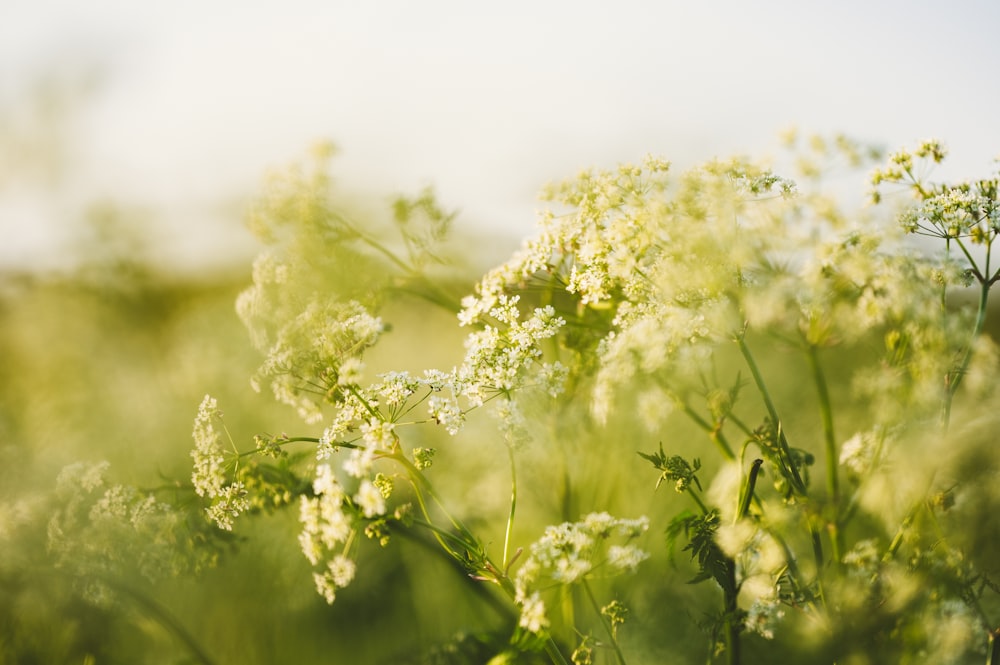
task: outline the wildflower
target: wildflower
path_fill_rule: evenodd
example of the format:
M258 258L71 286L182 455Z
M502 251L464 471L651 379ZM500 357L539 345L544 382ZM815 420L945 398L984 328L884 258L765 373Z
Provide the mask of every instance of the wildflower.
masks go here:
M550 625L545 613L545 606L538 592L534 592L529 596L520 600L521 612L519 619L519 626L532 633L539 634Z
M390 407L397 407L405 404L409 397L414 394L420 382L412 377L408 372L390 372L380 375L381 381L375 389L379 395L380 401Z
M302 529L299 536L300 547L308 560L315 565L325 556L325 552L332 550L349 538L352 530L351 519L343 509L346 496L341 485L334 476L331 468L327 465L319 465L313 486L317 496L311 497L303 495L300 500L300 514L299 518Z
M351 450L348 459L343 462L342 467L345 472L356 478L361 478L368 475L374 463L375 457L375 448L364 446Z
M456 400L452 398L436 395L432 395L428 400L428 410L431 417L435 422L443 426L449 434L454 435L458 433L464 423L464 416Z
M608 563L613 567L623 571L634 572L640 563L649 557L648 553L632 545L623 546L613 545L608 548Z
M247 497L247 492L242 482L235 482L226 486L216 495L212 505L207 508L206 512L210 519L221 529L228 531L233 529L234 519L250 508L250 502Z
M336 479L330 466L326 464L322 464L317 466L316 476L313 482L313 490L318 495L335 496L342 493L339 482Z
M605 564L609 573L632 572L649 554L630 544L620 545L607 543L615 536L633 539L648 529L648 520L644 517L633 520L616 518L605 512L588 514L579 522L556 525L547 527L542 537L530 546L530 555L515 574L515 588L519 598L523 599L531 597L546 579L559 584L573 584L583 579Z
M393 432L394 428L394 424L377 418L371 418L360 426L360 430L365 443L371 448L381 450L386 450L392 447L396 436Z
M342 386L355 385L359 383L364 369L364 364L362 360L356 357L352 357L344 360L340 365L337 380L338 385Z
M376 486L370 481L366 479L361 482L357 493L353 499L360 509L366 518L371 518L385 514L386 510L385 498Z
M850 570L852 574L864 579L872 579L877 575L879 563L879 554L877 541L873 539L866 539L860 541L849 551L843 555L843 563Z
M532 438L528 428L528 422L521 410L513 399L501 399L494 404L493 414L499 422L499 429L506 444L512 448L516 449L522 446Z
M337 587L332 574L329 570L319 573L313 573L314 583L318 593L325 599L327 603L332 605L335 600Z
M328 562L328 567L332 580L336 586L342 588L348 586L353 579L356 571L356 563L351 559L342 555L338 555Z
M601 608L601 614L608 618L613 630L617 630L618 627L624 624L629 612L627 607L617 599L607 605Z
M432 448L424 448L418 447L413 449L413 461L417 469L422 470L429 468L432 464L434 455L436 451Z
M786 613L776 597L756 598L747 611L744 621L744 625L748 631L753 632L768 640L773 640L775 635L774 630Z
M856 433L842 444L839 460L840 464L852 472L860 476L872 471L885 444L887 434L881 427L870 431Z
M219 434L214 427L214 420L220 416L216 400L207 394L200 405L195 421L193 433L196 448L190 453L195 462L191 478L196 492L199 496L213 498L219 495L227 481L225 470L225 460Z

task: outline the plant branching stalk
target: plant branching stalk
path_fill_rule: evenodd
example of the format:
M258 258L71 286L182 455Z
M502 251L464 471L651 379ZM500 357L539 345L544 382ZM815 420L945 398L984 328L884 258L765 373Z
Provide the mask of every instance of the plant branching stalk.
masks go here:
M992 284L989 279L980 279L980 290L976 322L968 345L965 350L959 366L950 376L948 382L943 417L943 424L945 432L948 430L953 399L970 364L974 344L984 329L987 312L989 294Z
M722 586L724 594L724 627L727 665L739 665L741 661L741 650L740 637L741 625L738 620L739 616L738 599L739 588L736 578L736 563L727 556L726 565L727 584ZM755 459L752 463L745 483L741 488L739 505L735 516L734 523L747 516L751 505L760 468L763 463L763 459Z
M735 338L742 355L750 370L771 419L778 429L778 443L794 489L803 498L807 494L804 482L792 460L787 440L780 425L781 421L762 375L748 346L745 341L745 336L746 328Z
M427 525L432 526L424 495L424 493L432 499L460 535L460 538L448 533L450 540L457 540L468 553L477 550L477 540L470 530L447 511L422 472L418 469L401 452L389 456L405 467L416 492L417 500L422 512L427 520ZM450 548L443 537L446 532L434 526L432 531L441 546L453 556L460 559L461 555Z
M714 426L703 418L697 413L685 402L682 405L682 410L694 423L707 432L712 440L717 446L724 457L728 460L734 460L736 457L727 439L724 435L720 426Z
M619 665L627 665L626 660L617 640L614 629L608 620L602 613L588 582L585 578L582 582L583 588L590 603L602 624L607 634L611 644L615 652Z
M745 329L736 337L736 341L758 388L770 417L777 427L777 435L780 452L783 458L782 462L786 468L792 487L800 497L807 497L806 487L792 459L789 446L780 423L780 419L763 377L745 340ZM822 579L825 559L820 534L812 520L807 520L813 548L813 552L816 565L816 576L817 590L824 607L826 602Z

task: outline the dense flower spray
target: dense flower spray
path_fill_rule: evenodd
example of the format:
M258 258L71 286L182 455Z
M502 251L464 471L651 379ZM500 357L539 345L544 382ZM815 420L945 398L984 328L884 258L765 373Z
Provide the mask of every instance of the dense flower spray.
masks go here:
M1000 224L996 180L933 186L920 177L917 163L941 161L945 150L934 141L894 155L872 177L879 200L889 186L916 194L916 205L901 205L897 219L870 209L848 214L822 192L822 161L839 160L856 169L878 154L840 137L811 141L799 160L800 183L746 159L716 160L677 175L657 157L609 170L591 170L548 189L538 232L507 261L486 273L463 299L434 277L439 243L451 219L427 192L393 206L399 241L388 241L332 208L323 159L278 178L255 211L254 224L269 247L254 264L253 284L239 299L238 310L265 359L253 381L296 410L310 429L309 436L260 435L253 451L239 452L221 444L218 406L207 396L196 418L193 485L218 527L232 530L236 517L263 505L298 504L301 550L313 568L316 590L329 602L361 572L361 535L386 547L403 530L424 533L477 584L490 584L514 615L510 650L543 653L553 662L592 662L596 656L627 662L618 631L626 616L625 603L596 601L618 573L646 574L651 556L682 541L695 570L692 582L711 581L722 601L704 612L709 658L741 663L748 640L765 640L778 653L815 662L865 662L865 644L878 644L883 658L959 662L996 626L994 578L949 541L947 522L958 508L951 469L934 462L945 444L972 451L982 440L957 425L955 415L995 402L996 347L984 332L988 294L1000 274L989 259ZM644 541L650 517L614 517L601 507L583 516L564 513L532 543L517 547L518 455L566 452L565 433L582 425L601 433L605 454L635 459L637 480L648 462L691 505L657 529L667 533L667 547ZM483 436L469 422L487 404L495 417L492 443L510 465L510 500L501 548L480 538L437 491L432 464L443 455L470 455L461 445L437 456L418 433L431 428L459 438ZM392 328L389 305L412 297L452 312L467 335L452 369L372 370L370 361ZM929 255L906 242L913 232L941 239L946 253ZM273 457L289 474L279 483L245 456ZM979 285L976 309L961 307L960 296L968 285ZM566 470L563 506L579 500ZM667 443L654 452L637 437L652 434ZM564 459L551 461L552 468L574 468ZM593 609L586 623L573 608Z

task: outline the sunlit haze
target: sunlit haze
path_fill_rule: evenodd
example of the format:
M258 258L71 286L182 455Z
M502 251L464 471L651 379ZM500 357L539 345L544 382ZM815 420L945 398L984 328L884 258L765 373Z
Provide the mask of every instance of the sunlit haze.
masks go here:
M683 164L737 152L763 157L777 149L776 134L793 125L806 132L841 132L894 149L933 135L950 146L949 173L965 176L984 172L1000 150L999 5L989 2L657 2L512 2L490 4L451 1L354 3L299 0L280 3L195 2L149 3L98 1L83 3L7 0L0 15L0 267L48 267L72 247L88 209L108 203L143 221L156 261L195 264L243 259L252 241L241 225L241 212L260 185L263 173L300 157L313 141L329 138L341 148L333 169L343 189L375 200L433 185L444 205L461 210L458 228L508 237L511 246L534 225L537 192L546 182L574 174L581 168L637 159L650 152Z

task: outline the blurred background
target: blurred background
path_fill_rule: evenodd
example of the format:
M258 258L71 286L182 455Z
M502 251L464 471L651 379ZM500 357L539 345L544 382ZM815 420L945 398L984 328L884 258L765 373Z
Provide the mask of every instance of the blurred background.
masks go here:
M902 0L827 3L657 2L509 2L490 7L451 0L358 3L293 0L284 3L172 2L6 0L0 14L0 266L47 268L79 252L79 221L93 204L106 201L131 214L140 235L150 241L147 259L170 266L216 264L245 257L248 241L240 226L240 207L267 169L284 163L317 139L332 139L343 149L337 174L344 187L380 196L433 184L446 204L461 210L460 228L508 234L508 246L533 226L536 193L543 184L585 168L659 154L682 165L736 152L761 155L774 148L776 133L795 125L807 132L841 132L893 148L932 136L951 146L950 168L962 174L980 173L1000 151L998 64L1000 7L986 0L948 3Z
M247 283L256 246L242 219L266 172L298 158L317 140L330 139L340 147L333 172L345 206L373 216L387 215L391 196L433 185L444 207L459 210L454 234L476 248L475 264L501 262L533 227L540 187L582 169L659 154L682 166L733 153L767 156L781 131L840 132L892 148L939 136L953 151L940 177L981 175L1000 152L999 5L992 2L790 2L509 2L494 6L454 1L356 3L304 0L276 3L5 0L0 8L0 454L0 631L0 663L194 662L192 655L148 608L94 608L85 604L50 559L38 510L64 464L108 459L113 480L149 487L189 474L192 417L206 391L239 418L233 436L244 439L290 420L289 413L249 390L248 378L260 362L233 310L234 297ZM330 609L312 592L307 564L296 547L294 515L275 515L255 522L231 564L196 580L146 590L182 621L217 662L477 662L499 621L486 604L453 605L454 572L418 555L387 551ZM637 494L614 500L655 514L663 498L600 465L590 471L606 488L579 512L601 505L629 484ZM688 623L663 621L662 608L684 606L691 588L680 586L681 599L648 593L637 600L646 622L669 626L661 643L683 638ZM675 641L671 658L701 659L701 638L689 644ZM411 603L382 603L402 586L409 584ZM447 612L424 612L433 594L449 603ZM455 350L426 350L444 366Z

